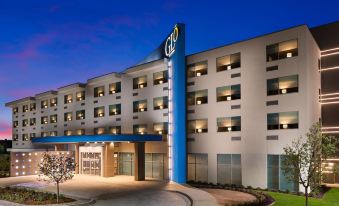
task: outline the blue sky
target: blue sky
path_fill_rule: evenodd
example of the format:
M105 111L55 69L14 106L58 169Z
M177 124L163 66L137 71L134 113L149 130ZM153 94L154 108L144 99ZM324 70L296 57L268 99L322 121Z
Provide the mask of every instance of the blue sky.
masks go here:
M89 78L114 71L120 71L140 61L151 51L158 46L176 22L186 23L186 53L189 54L263 34L302 24L306 24L311 27L339 20L339 0L299 1L294 0L276 1L198 1L173 0L155 1L112 1L104 0L98 1L74 0L62 1L45 0L35 1L14 1L0 2L0 138L11 137L11 111L4 107L5 102L28 96L75 82L84 82Z

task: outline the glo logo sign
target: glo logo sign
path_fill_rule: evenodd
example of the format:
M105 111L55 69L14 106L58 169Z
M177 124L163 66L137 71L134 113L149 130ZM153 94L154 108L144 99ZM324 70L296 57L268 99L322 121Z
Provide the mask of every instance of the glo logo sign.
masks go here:
M172 32L166 40L165 45L165 54L168 58L172 56L174 54L176 46L176 43L178 39L179 34L179 30L178 26L175 26L175 27Z

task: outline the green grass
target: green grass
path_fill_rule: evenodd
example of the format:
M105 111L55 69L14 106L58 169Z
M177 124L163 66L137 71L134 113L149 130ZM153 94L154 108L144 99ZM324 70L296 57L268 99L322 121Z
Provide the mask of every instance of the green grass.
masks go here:
M273 206L304 206L305 204L305 197L303 196L299 196L288 194L273 192L266 192L270 195L276 200L276 202ZM339 188L332 188L325 194L323 198L319 199L313 198L309 198L309 206L339 206Z

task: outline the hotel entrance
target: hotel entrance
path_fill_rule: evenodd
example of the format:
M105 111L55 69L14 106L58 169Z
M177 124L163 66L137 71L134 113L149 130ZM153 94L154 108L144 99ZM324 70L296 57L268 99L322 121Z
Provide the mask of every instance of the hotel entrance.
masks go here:
M86 152L82 152L81 155L82 174L100 176L101 174L101 153Z

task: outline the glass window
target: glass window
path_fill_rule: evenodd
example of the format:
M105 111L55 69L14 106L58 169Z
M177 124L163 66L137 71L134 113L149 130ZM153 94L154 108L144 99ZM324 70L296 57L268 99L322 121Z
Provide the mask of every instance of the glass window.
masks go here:
M85 129L78 129L77 131L76 129L76 134L79 135L85 135Z
M147 87L147 75L144 75L144 76L133 78L133 89L136 89L143 88Z
M41 102L41 108L43 109L44 108L48 108L48 100L44 100L42 101Z
M140 100L138 101L134 101L133 104L133 112L135 113L139 112L143 112L147 111L147 100Z
M48 116L44 116L42 117L41 118L41 124L48 124Z
M20 122L17 121L13 121L13 127L16 128L18 127L18 123Z
M57 131L51 131L50 134L50 136L57 136Z
M119 175L126 175L133 176L134 174L134 153L128 153L120 152L119 155Z
M55 114L56 115L51 115L50 118L50 123L57 123L57 115Z
M168 81L168 72L166 69L165 71L157 72L153 73L153 84L155 85L164 84L162 83L167 83Z
M57 106L57 98L54 98L50 99L50 107L53 107Z
M208 73L208 63L207 61L203 61L201 62L200 62L188 65L187 68L187 77L189 78L193 77L197 77L205 75L209 74Z
M105 94L105 87L103 86L99 86L101 87L95 87L94 90L94 97L103 97Z
M85 110L78 110L80 111L76 111L76 120L81 120L85 119Z
M17 108L19 107L14 107L13 110L13 114L17 114L19 109Z
M154 123L153 125L154 129L154 133L162 135L164 134L168 134L168 124L167 122L164 122L160 123Z
M153 103L154 109L155 110L167 109L168 107L168 96L164 96L162 97L158 97L153 99Z
M217 118L217 132L226 132L237 131L241 131L241 118L240 116L236 116L234 117L223 117Z
M24 127L28 126L28 119L24 119L23 121L22 119L22 126Z
M28 112L29 111L28 106L29 105L23 105L23 113Z
M113 134L121 134L121 126L111 126L109 129L110 133Z
M220 184L233 184L240 185L242 184L241 163L241 155L239 154L217 154L217 182Z
M25 141L29 141L29 138L28 134L22 134L22 140Z
M138 125L133 125L133 133L136 134L147 134L147 124L136 124Z
M298 56L298 43L297 39L293 39L295 40L291 40L283 42L282 42L275 44L269 45L266 47L267 61L268 62L280 59L283 59Z
M70 130L65 130L64 133L65 136L71 136L72 135L72 131Z
M105 134L105 128L104 127L100 127L98 128L94 128L94 134L97 135Z
M197 181L204 182L208 182L208 154L200 154L194 153L196 154L188 154L187 157L187 177L188 181L192 181L199 182Z
M288 112L272 113L268 113L267 116L267 128L268 130L285 129L293 129L298 128L298 113L297 111L295 112Z
M233 85L229 86L217 87L216 89L217 97L217 102L224 101L228 101L232 100L241 99L241 88L240 84L236 85Z
M36 118L30 118L30 126L35 126L36 124Z
M207 133L208 131L208 120L206 119L201 119L197 120L188 120L188 128L187 130L188 134L201 133Z
M48 136L48 132L41 132L41 137L47 137Z
M233 69L238 68L241 66L240 53L235 53L237 54L233 54L217 58L216 62L217 66L217 72L223 71L225 70L229 70Z
M117 82L109 84L109 94L111 94L120 93L121 91L121 82Z
M109 114L110 116L119 115L121 114L121 104L115 104L113 105L109 105Z
M159 153L146 153L145 156L145 176L151 178L160 179L164 179L164 168L165 170L164 163L164 158L165 154Z
M73 95L71 94L66 94L68 95L64 95L64 104L72 103L73 101Z
M205 90L201 90L192 92L189 92L187 95L187 105L190 106L194 105L207 104L208 102L208 91L206 88Z
M64 113L64 120L65 122L70 121L72 121L73 117L72 119L72 112L66 112L68 113Z
M85 91L79 91L81 92L76 92L76 101L81 101L85 100Z
M103 106L99 107L94 108L94 116L95 118L100 117L104 117L105 115L105 107Z
M279 77L281 78L268 79L267 82L267 95L271 95L284 94L298 92L298 75L291 75L293 76Z
M32 103L31 105L30 103L30 111L35 111L36 109L36 103Z
M13 138L12 136L13 141L19 141L19 135L17 134L13 134Z

